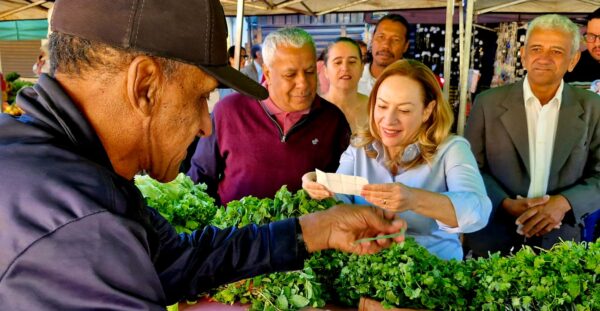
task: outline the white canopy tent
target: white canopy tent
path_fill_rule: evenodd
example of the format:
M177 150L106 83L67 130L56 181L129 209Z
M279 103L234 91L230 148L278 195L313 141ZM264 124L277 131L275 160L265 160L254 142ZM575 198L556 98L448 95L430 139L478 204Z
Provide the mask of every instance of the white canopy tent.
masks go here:
M600 0L461 0L415 0L283 0L279 1L269 0L220 0L227 16L236 16L238 21L244 16L286 14L303 14L315 16L336 12L379 11L436 8L446 8L446 26L445 59L450 59L451 44L452 38L453 17L456 7L459 7L461 59L459 84L460 90L460 98L458 124L458 133L463 134L465 119L465 109L467 101L467 87L468 71L470 67L470 51L473 23L478 15L489 13L588 13L600 8ZM47 10L53 5L53 1L21 0L0 0L0 20L29 19L47 19ZM241 46L242 23L237 23L236 34L236 56L235 64L239 64L239 58ZM444 76L446 80L443 94L448 98L448 89L450 73L450 62L444 62Z
M259 15L292 14L297 13L311 15L320 15L335 12L383 11L432 8L446 8L447 0L313 0L244 0L245 9L244 14L250 16ZM474 4L474 13L478 15L493 12L546 13L552 12L575 13L588 13L600 7L600 1L596 0L477 0ZM42 19L46 17L46 12L53 4L54 0L0 0L0 20L31 19ZM221 0L227 16L233 16L237 15L238 0Z

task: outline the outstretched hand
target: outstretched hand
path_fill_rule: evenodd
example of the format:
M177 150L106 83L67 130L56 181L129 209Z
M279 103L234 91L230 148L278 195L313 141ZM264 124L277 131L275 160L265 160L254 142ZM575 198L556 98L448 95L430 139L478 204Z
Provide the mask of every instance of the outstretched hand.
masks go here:
M372 254L390 246L393 241L400 242L404 240L403 235L393 238L385 238L359 243L354 242L360 239L374 237L397 233L406 228L406 222L400 218L394 213L370 206L338 205L327 210L302 216L300 222L305 243L309 252L327 249L334 249L359 254Z
M334 193L328 190L325 186L321 184L316 182L316 172L307 172L302 177L302 187L309 195L313 199L320 200L332 197L334 196Z
M384 184L369 184L362 187L361 195L369 202L384 209L397 212L401 212L413 209L416 205L415 196L411 188L400 183L388 183Z

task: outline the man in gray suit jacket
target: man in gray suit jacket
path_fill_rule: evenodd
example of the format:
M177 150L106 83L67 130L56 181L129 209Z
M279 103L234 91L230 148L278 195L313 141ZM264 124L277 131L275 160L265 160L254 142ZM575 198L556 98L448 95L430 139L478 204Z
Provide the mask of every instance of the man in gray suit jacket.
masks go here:
M567 71L571 71L579 59L579 28L566 17L557 15L544 15L533 20L528 27L525 46L521 50L522 63L528 72L523 81L486 91L477 97L469 118L465 136L470 142L484 179L493 207L488 226L480 231L465 236L465 248L473 250L473 256L485 256L490 252L500 251L504 254L517 250L524 244L548 248L561 239L580 241L583 218L599 209L600 203L600 96L586 90L581 90L564 83L562 78Z
M263 63L261 47L260 45L255 45L251 47L251 53L252 61L248 65L241 69L241 72L252 79L259 83L263 82L262 81L262 67Z

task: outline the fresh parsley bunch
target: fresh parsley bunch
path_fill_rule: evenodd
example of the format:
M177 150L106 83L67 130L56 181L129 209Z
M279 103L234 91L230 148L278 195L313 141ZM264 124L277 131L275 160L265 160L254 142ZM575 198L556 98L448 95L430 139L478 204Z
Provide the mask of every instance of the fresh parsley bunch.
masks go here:
M367 297L381 301L384 307L424 308L432 310L465 310L468 303L467 294L473 283L468 271L462 267L460 262L455 260L445 261L431 254L424 248L416 243L413 238L408 237L403 243L395 244L377 254L364 256L350 255L348 261L335 282L341 302L351 306L356 306L361 297Z
M306 307L312 307L316 308L324 306L323 291L319 283L315 282L315 274L310 267L306 266L302 271L295 271L284 273L274 273L260 276L230 284L222 287L214 294L212 298L220 302L233 304L235 302L240 302L244 304L251 304L250 310L263 310L267 311L284 310L297 310Z
M206 185L202 184L196 184L187 176L181 173L174 180L168 183L161 183L146 175L139 175L135 177L135 184L141 192L146 201L147 205L155 209L175 228L178 233L190 233L195 230L208 225L215 215L217 208L214 203L216 201L205 193Z
M564 241L557 244L550 250L540 250L536 253L531 247L524 247L511 257L502 257L497 253L488 258L469 261L476 284L473 298L471 304L478 310L600 310L600 243L576 243L569 241Z
M275 273L259 276L224 286L218 289L211 297L217 301L231 304L235 302L251 303L251 310L296 310L306 307L321 307L325 305L325 294L311 266L306 264L302 271L295 271L283 273ZM250 195L239 200L229 202L226 208L219 209L215 215L212 224L220 228L224 228L234 226L241 227L251 224L264 224L327 209L337 202L333 199L329 199L320 201L312 200L305 191L301 190L293 194L284 185L275 195L273 199L269 198L259 199Z
M212 225L221 228L225 228L233 226L242 227L251 224L264 224L293 217L298 217L310 213L326 209L332 206L337 202L333 199L328 199L320 201L312 200L304 190L300 190L294 194L289 191L284 184L277 192L274 198L265 198L261 199L251 196L229 202L226 208L222 208L217 211L212 221Z

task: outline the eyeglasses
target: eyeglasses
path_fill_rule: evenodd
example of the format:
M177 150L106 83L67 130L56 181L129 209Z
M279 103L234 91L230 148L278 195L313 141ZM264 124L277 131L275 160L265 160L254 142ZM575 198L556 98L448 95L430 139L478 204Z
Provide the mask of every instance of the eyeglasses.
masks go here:
M241 55L242 58L247 59L248 59L248 55Z
M587 33L583 35L585 39L588 43L592 43L596 41L596 39L600 39L600 35L588 33Z

